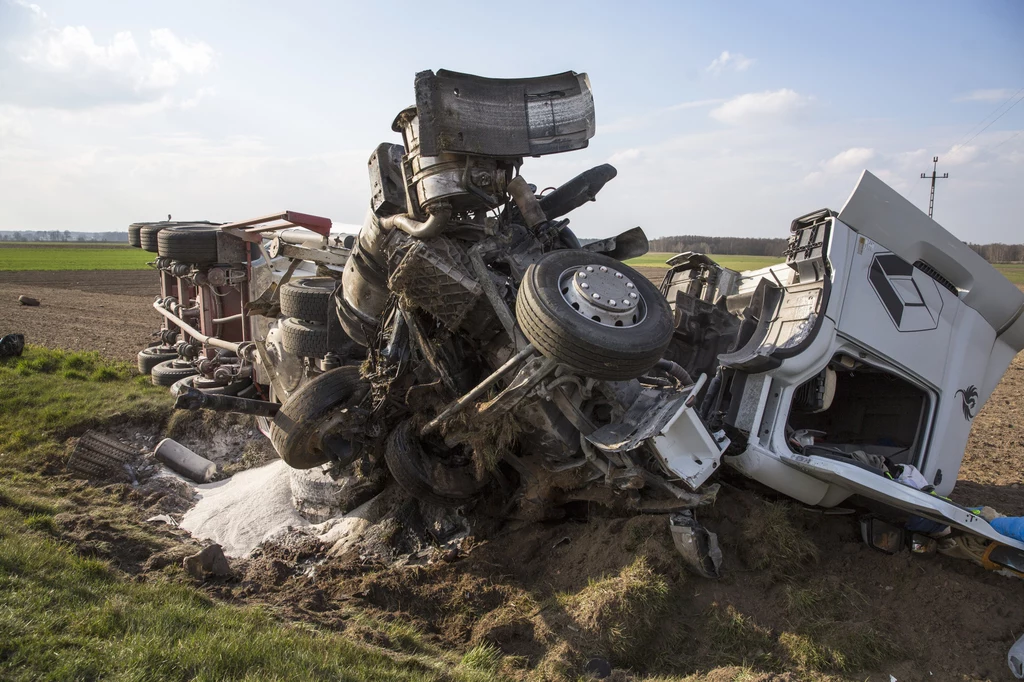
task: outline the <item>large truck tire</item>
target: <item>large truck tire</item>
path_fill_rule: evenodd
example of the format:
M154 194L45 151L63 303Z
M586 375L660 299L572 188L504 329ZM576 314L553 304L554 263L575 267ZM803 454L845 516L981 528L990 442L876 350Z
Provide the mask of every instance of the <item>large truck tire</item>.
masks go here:
M284 284L280 290L280 309L283 316L311 322L328 324L334 314L332 298L339 284L338 280L328 277L307 277L294 279Z
M303 384L286 399L272 421L270 429L272 443L279 456L290 466L297 469L307 469L324 464L333 459L340 461L351 456L351 444L342 438L323 433L324 424L338 411L357 406L369 392L369 384L361 375L358 367L344 366L324 373Z
M389 470L396 481L407 493L424 502L445 507L461 507L473 502L482 494L489 481L489 476L479 471L475 462L464 452L431 447L421 441L410 419L397 426L389 436L385 450L385 460Z
M198 370L188 362L176 360L169 360L155 365L150 372L151 380L154 385L161 386L170 387L180 380L198 374Z
M157 236L159 256L168 258L185 263L205 265L216 263L218 259L217 239L218 227L207 225L188 225L167 228L159 232Z
M140 234L141 228L149 223L134 223L128 226L128 239L129 243L132 247L141 248Z
M584 376L610 381L629 380L643 375L659 361L671 341L673 333L673 318L667 302L654 285L637 271L607 256L581 250L559 250L547 254L528 268L519 290L516 303L517 318L525 336L543 356L559 361ZM612 301L619 309L610 308ZM586 285L586 289L572 288Z
M154 253L158 253L158 234L168 226L164 223L152 223L141 225L139 232L139 245L143 250Z
M154 367L158 364L178 358L178 353L173 347L167 346L153 346L144 349L138 353L137 362L139 373L145 375L149 375Z

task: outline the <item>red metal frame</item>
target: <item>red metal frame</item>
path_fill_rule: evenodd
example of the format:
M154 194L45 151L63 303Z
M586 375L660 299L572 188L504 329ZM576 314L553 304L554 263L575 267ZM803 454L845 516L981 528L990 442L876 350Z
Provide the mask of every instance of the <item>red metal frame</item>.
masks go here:
M248 242L259 243L262 238L261 233L293 227L302 227L310 230L326 238L330 233L332 222L329 218L291 211L285 211L269 215L258 218L221 225L221 230Z

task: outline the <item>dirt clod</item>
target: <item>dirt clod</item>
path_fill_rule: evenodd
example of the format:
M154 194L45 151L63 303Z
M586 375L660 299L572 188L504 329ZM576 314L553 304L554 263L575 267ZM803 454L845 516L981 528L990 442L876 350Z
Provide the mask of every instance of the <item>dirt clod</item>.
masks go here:
M183 568L187 574L197 580L203 580L208 575L219 577L227 577L231 575L231 569L220 545L212 544L195 554L185 558L182 563Z

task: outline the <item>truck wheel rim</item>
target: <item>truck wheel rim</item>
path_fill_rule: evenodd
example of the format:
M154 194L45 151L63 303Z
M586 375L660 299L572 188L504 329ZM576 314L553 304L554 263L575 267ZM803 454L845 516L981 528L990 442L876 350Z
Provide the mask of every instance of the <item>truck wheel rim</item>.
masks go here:
M566 269L559 278L559 290L563 299L577 314L598 324L610 327L632 327L641 323L647 315L647 305L641 293L629 277L614 268L605 265L589 264Z

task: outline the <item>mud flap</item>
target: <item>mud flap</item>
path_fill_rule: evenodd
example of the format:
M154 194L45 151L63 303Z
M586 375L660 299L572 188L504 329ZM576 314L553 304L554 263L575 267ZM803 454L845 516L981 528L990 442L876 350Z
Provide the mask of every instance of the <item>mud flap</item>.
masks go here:
M1013 548L1024 550L1024 543L999 533L982 517L954 503L937 496L920 491L851 464L818 456L808 456L792 453L780 453L779 458L786 464L819 480L839 486L855 493L897 509L938 522Z

